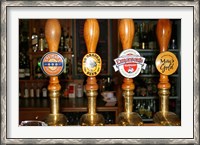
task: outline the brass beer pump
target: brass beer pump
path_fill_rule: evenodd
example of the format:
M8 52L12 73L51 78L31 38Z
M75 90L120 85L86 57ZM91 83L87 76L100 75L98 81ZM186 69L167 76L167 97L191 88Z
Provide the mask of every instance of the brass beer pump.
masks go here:
M87 78L87 82L85 87L88 100L88 113L82 115L80 119L80 124L83 126L103 126L105 122L104 117L100 114L96 113L96 98L98 94L97 89L98 91L98 86L96 78L96 74L97 76L101 69L101 58L95 53L97 44L99 37L99 25L97 20L95 19L87 19L84 24L84 38L85 40L88 53L83 57L82 64L82 69L85 74L85 75L89 76Z
M134 112L132 112L133 108L133 97L134 93L135 85L132 78L127 78L125 77L123 81L122 87L123 91L123 95L125 100L125 112L121 112L118 117L118 124L124 126L138 126L143 125L142 119L141 118L138 113ZM134 36L134 21L131 19L121 19L119 23L119 31L120 39L122 44L123 50L130 49L132 45L132 43Z
M59 81L58 76L50 76L50 79L48 87L49 94L50 100L50 107L51 111L45 121L48 125L49 126L63 126L67 125L67 119L63 114L59 113L59 98L60 94L61 86L59 83ZM61 27L59 21L55 19L48 19L45 25L45 35L49 48L49 52L57 52L59 44L61 32Z
M178 62L175 55L173 55L173 53L167 51L168 49L168 45L170 40L171 34L171 30L172 28L170 20L166 19L159 19L157 24L156 33L160 49L160 54L157 56L156 61L156 67L160 73L160 77L158 85L157 84L158 89L158 93L160 100L160 110L154 115L153 120L154 122L159 124L163 126L177 126L181 125L180 119L178 117L175 113L171 112L169 112L169 98L170 92L169 90L171 86L169 82L168 75L169 75L175 72L178 66ZM167 63L168 62L169 62L173 63L173 67L170 67L170 63ZM163 66L168 69L165 70L159 70L164 67ZM165 63L164 63L165 61L167 62ZM169 69L171 68L172 70ZM169 70L168 72L166 71Z

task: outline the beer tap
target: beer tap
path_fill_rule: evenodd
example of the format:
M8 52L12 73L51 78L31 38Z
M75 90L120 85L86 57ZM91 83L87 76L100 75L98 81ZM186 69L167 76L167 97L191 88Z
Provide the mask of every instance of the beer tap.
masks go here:
M101 69L102 63L101 59L99 55L95 53L99 37L99 25L97 20L95 19L87 19L84 24L84 40L85 40L88 53L83 57L82 62L82 69L85 75L89 77L87 77L87 82L85 87L88 100L88 113L82 115L80 121L82 126L103 126L105 122L104 117L100 114L96 113L96 98L98 94L98 86L96 78L96 76L100 73Z
M170 90L171 84L170 85L169 80L168 76L172 74L177 70L178 66L178 61L175 55L172 53L168 51L168 45L170 40L172 28L171 23L169 19L159 19L157 23L156 33L159 45L160 50L160 54L157 56L156 61L156 67L157 69L160 73L160 77L158 85L157 84L158 89L158 93L160 100L160 110L154 115L153 120L154 122L164 126L178 126L181 124L180 120L176 114L172 112L169 112L169 97L170 93L169 88Z
M62 126L67 125L67 119L64 115L59 112L60 107L59 105L59 101L61 86L59 83L58 75L61 73L62 73L64 66L64 58L58 52L57 54L60 39L61 31L61 27L59 21L55 19L48 19L45 25L45 35L49 48L49 52L44 55L41 60L41 67L44 73L50 77L48 88L50 100L50 113L47 117L45 121L48 125L49 126Z
M143 125L142 119L141 118L138 113L134 112L133 111L133 98L135 86L133 79L128 77L124 77L123 83L122 85L123 93L122 93L125 100L125 104L124 105L125 111L120 113L118 117L118 123L119 125L128 126L138 126ZM131 48L133 39L134 37L134 21L131 19L121 19L119 25L119 31L120 39L122 44L123 50L127 50Z

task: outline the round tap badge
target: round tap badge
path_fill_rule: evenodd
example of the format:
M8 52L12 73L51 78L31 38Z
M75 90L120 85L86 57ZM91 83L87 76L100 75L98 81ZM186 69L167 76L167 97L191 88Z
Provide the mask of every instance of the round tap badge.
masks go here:
M174 73L177 70L178 66L178 60L176 56L171 52L167 51L161 53L157 56L156 61L156 67L158 71L162 74L166 75L170 75Z
M64 59L62 55L56 52L49 52L47 53L42 57L41 62L41 68L45 75L46 74L48 76L57 76L63 72L64 68L65 64L64 66L65 62Z
M102 63L101 59L99 55L95 53L89 53L85 55L82 60L82 69L85 75L90 76L96 76L100 73L101 69Z
M133 78L135 77L140 73L141 69L145 69L146 68L146 64L144 63L145 59L145 58L140 56L139 52L135 51L137 50L129 49L125 49L127 50L122 51L118 58L115 59L114 62L115 60L115 65L113 66L115 70L116 71L120 70L119 71L123 76L129 78Z

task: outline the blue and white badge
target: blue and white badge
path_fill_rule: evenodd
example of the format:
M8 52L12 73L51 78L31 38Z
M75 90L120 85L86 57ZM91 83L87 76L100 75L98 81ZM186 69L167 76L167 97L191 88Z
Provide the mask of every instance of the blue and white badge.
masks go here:
M65 66L65 62L63 57L60 53L56 52L49 52L47 53L42 57L41 62L41 68L44 74L48 76L56 76L60 75L63 71Z
M146 67L145 58L140 56L139 52L135 51L137 50L131 49L127 49L123 51L122 51L118 58L114 59L115 65L113 65L115 72L118 71L125 77L128 78L133 78L137 76L141 71L141 69L145 69Z

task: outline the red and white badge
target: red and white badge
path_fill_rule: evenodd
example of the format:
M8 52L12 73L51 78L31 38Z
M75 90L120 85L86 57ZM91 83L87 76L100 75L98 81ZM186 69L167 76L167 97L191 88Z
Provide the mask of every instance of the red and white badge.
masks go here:
M44 74L46 74L48 76L57 76L62 73L64 69L65 63L64 59L62 55L56 52L49 52L47 53L42 57L41 62L41 68Z
M135 77L140 73L141 69L145 69L146 68L146 64L144 63L145 59L145 58L140 56L139 52L135 51L137 50L131 49L127 49L123 51L122 51L118 58L114 59L115 63L115 65L113 65L113 66L115 70L116 71L120 70L119 71L124 77L129 78L133 78Z

